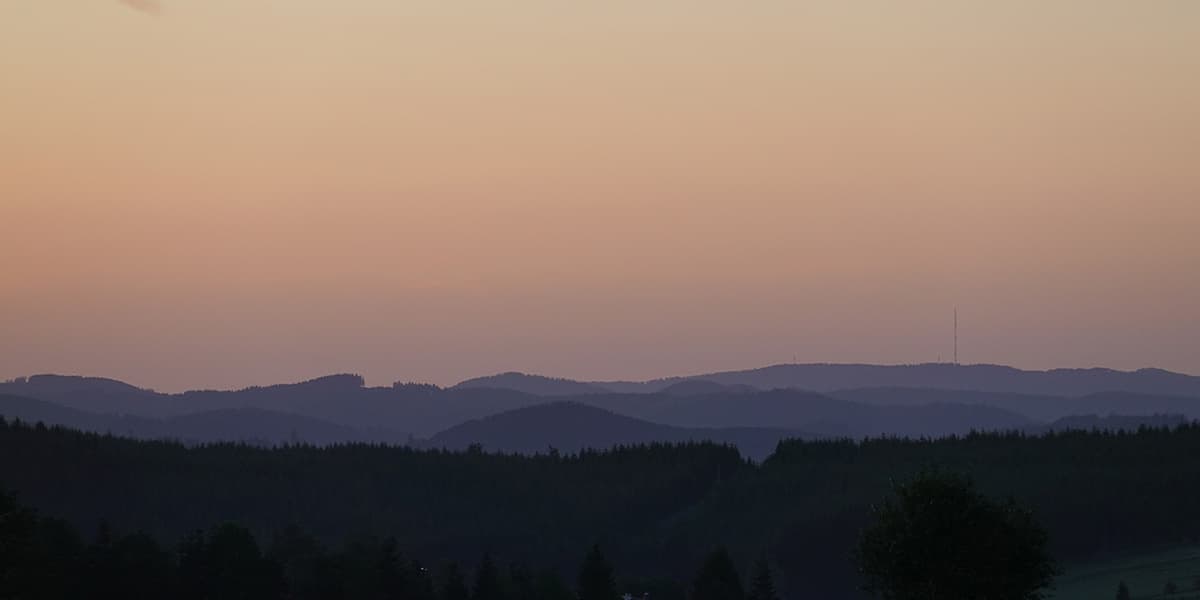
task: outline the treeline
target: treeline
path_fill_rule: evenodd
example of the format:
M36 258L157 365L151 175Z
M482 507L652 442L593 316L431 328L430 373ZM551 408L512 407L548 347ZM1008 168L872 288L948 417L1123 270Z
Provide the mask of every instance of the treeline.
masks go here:
M517 564L504 573L486 556L475 570L474 586L466 579L468 573L452 562L434 571L402 554L395 538L361 538L347 543L335 552L295 527L274 535L264 549L246 528L228 522L184 537L175 547L165 547L146 533L119 535L103 524L92 541L86 543L74 527L63 520L41 517L0 491L0 598L59 600L81 598L146 599L177 598L183 600L240 599L270 600L274 599L537 600L573 600L573 591L554 570L535 574Z
M687 582L712 548L725 543L737 569L745 574L762 551L776 558L781 596L854 597L860 582L849 558L872 505L897 481L932 465L970 475L989 496L1011 496L1032 509L1048 531L1051 552L1063 563L1101 553L1200 540L1200 459L1200 426L1115 433L1079 432L1037 436L986 434L931 440L880 439L863 442L784 442L763 465L748 464L734 449L710 444L654 445L572 455L510 456L471 451L454 453L368 445L263 449L230 443L188 449L175 443L135 441L52 428L0 423L0 485L18 491L25 502L90 532L106 517L117 531L143 531L166 544L219 521L238 521L262 541L297 524L324 545L341 545L347 538L395 537L403 549L431 564L477 565L482 551L489 551L498 565L526 564L573 574L583 549L598 541L618 572L630 580L654 577Z
M740 472L753 469L734 449L710 444L656 445L570 455L549 454L536 457L487 454L476 449L463 452L430 451L391 446L356 444L317 448L305 445L268 449L239 444L220 444L189 448L176 443L133 440L0 420L0 485L15 490L32 506L91 531L105 518L117 529L146 532L159 540L174 540L216 522L233 521L244 524L261 540L297 524L324 543L334 545L354 537L393 536L428 561L472 563L482 548L492 550L499 560L573 570L579 550L598 541L632 577L666 574L682 580L702 557L691 551L681 554L662 545L663 517L698 505L718 481L735 479ZM678 561L678 570L662 571L663 555Z
M31 600L158 600L164 598L193 600L617 600L624 595L660 600L778 600L770 567L764 559L758 561L747 597L741 578L724 548L715 549L700 567L691 584L663 579L618 582L612 567L597 544L587 552L571 584L556 569L533 569L515 562L503 568L488 552L469 570L454 561L433 569L405 555L395 538L366 537L349 541L336 552L295 526L275 534L264 549L248 529L229 522L187 535L171 549L144 533L118 535L104 522L88 543L70 523L41 515L17 503L12 495L0 490L0 598Z

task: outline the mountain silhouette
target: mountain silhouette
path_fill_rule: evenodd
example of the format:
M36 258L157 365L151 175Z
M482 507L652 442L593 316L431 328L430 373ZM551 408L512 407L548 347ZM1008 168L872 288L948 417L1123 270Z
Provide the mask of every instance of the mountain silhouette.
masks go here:
M298 415L252 408L220 409L161 419L139 416L92 413L58 405L46 401L0 394L0 416L32 423L63 426L91 432L104 433L138 439L175 440L190 444L222 442L242 442L260 445L275 445L287 443L305 443L316 445L355 442L383 442L397 444L409 441L403 434L382 429L360 430Z
M701 379L690 379L669 385L657 392L673 396L691 396L721 394L737 394L752 393L760 390L751 386L739 384L727 385Z
M1081 369L1024 370L998 365L962 365L941 363L910 365L826 364L783 364L748 370L722 372L638 382L592 382L617 392L644 393L658 391L681 381L699 379L727 385L746 385L761 389L796 388L824 392L856 388L893 387L952 389L1063 396L1078 396L1102 392L1121 391L1163 395L1200 396L1200 377L1175 373L1159 369L1142 369L1135 371L1121 371L1101 368Z
M565 379L547 377L516 372L509 372L501 374L470 379L457 384L450 389L505 389L543 396L571 396L598 393L612 393L609 389L602 386Z
M1089 431L1093 430L1134 432L1142 428L1170 429L1195 421L1182 415L1174 415L1164 414L1144 416L1112 415L1103 416L1091 415L1079 415L1061 418L1047 425L1041 426L1027 430L1027 433L1039 434L1051 431Z
M201 440L264 440L271 444L286 441L295 428L307 442L428 439L465 422L558 400L569 401L654 424L689 429L767 428L831 436L937 436L979 430L1026 430L1076 415L1131 416L1175 415L1200 420L1200 396L1186 394L1198 378L1157 370L1124 372L1101 369L1030 371L984 365L963 366L779 365L760 369L638 383L589 383L512 373L470 380L448 389L426 384L398 383L388 387L368 387L360 375L340 374L299 382L226 391L200 390L168 395L106 378L42 375L0 383L0 393L34 399L90 415L69 414L44 406L45 422L76 426L93 431L126 431L138 437L165 436Z
M178 413L177 405L164 395L116 380L97 377L86 377L42 374L0 383L0 393L40 399L67 407L106 413L161 417Z
M504 389L464 389L446 390L426 385L397 384L391 387L365 387L361 376L342 374L297 383L248 388L232 391L197 390L176 394L163 394L101 379L66 376L40 376L0 383L0 393L33 398L88 412L166 418L214 410L254 408L303 416L361 430L382 427L398 434L425 437L469 419L542 402L542 397Z
M584 449L608 449L612 447L654 443L675 443L708 441L737 447L743 456L757 460L763 460L773 452L779 441L792 438L813 437L795 430L772 428L684 428L652 423L576 402L554 402L523 408L466 422L439 433L423 443L426 447L459 450L478 443L484 450L526 454L546 453L552 449L566 453L575 453Z
M831 392L831 397L867 404L885 406L915 406L932 403L953 403L999 407L1024 415L1035 420L1047 422L1075 415L1146 415L1175 414L1200 420L1200 397L1156 395L1127 392L1104 392L1075 397L960 390L900 388L866 388Z
M1020 429L1035 423L1032 419L1002 408L951 403L936 403L908 406L874 406L799 390L774 390L749 393L744 392L678 396L664 394L597 396L580 397L576 400L649 421L683 427L774 427L802 430L817 434L853 437L884 435L915 436L934 436L966 433L972 430L999 430Z

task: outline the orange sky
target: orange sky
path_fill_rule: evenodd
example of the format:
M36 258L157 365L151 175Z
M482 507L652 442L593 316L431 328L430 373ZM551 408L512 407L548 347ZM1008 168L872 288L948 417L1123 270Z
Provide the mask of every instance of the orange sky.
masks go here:
M457 3L440 0L7 0L0 11L0 377L52 372L106 375L165 390L272 383L339 371L360 372L374 385L399 379L444 382L509 369L583 378L641 378L790 361L924 362L950 357L950 311L961 308L962 360L1042 368L1057 366L1157 367L1200 372L1200 1L716 1L703 0Z

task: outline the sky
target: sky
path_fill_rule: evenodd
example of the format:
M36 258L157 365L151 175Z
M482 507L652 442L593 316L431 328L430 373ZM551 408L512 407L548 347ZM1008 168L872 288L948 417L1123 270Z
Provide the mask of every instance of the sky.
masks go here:
M399 380L440 383L509 370L585 379L640 379L791 362L918 363L952 359L954 308L959 308L960 361L1024 367L1158 367L1200 375L1200 2L1099 0L719 2L709 0L456 2L416 0L4 0L0 16L0 378L48 372L108 376L165 391L296 381L334 372L360 373L374 386Z

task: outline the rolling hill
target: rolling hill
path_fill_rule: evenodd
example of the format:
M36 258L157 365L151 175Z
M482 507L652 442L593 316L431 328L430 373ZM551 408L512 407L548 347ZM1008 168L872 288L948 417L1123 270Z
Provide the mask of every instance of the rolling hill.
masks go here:
M611 390L601 386L567 379L553 378L516 372L509 372L501 374L470 379L457 384L449 389L504 389L542 396L570 396L601 393L611 393Z
M1079 369L1025 370L999 365L959 365L945 362L908 365L830 364L783 364L754 369L720 372L652 380L644 382L589 382L616 392L631 393L652 393L686 380L701 380L727 385L744 385L764 390L794 388L823 392L862 388L923 388L983 391L1056 396L1079 396L1103 392L1120 391L1155 395L1200 396L1200 377L1154 369L1123 371L1101 368Z
M360 430L298 415L252 408L219 409L160 419L127 415L99 414L61 406L46 401L0 394L0 416L10 420L18 419L25 422L64 426L90 432L105 433L136 439L169 439L191 444L222 442L244 442L259 445L273 445L301 442L316 445L355 442L383 442L395 444L407 443L408 438L402 434L384 429Z
M1056 420L1079 415L1143 417L1173 415L1200 420L1200 397L1138 391L1088 391L1081 395L1062 395L1110 386L1185 392L1196 378L1160 371L1063 370L1040 372L988 366L922 365L895 367L863 365L783 365L762 369L612 386L633 391L605 391L604 385L511 373L471 380L449 389L418 383L369 388L358 375L334 375L303 382L227 391L201 390L167 395L109 379L50 375L41 375L0 383L0 393L35 399L92 415L88 417L59 415L47 421L75 425L94 431L121 427L143 437L172 421L171 435L186 434L197 439L242 439L260 430L266 439L280 441L291 428L309 431L313 440L389 440L426 439L463 423L556 400L570 401L646 422L680 428L759 428L801 431L827 436L940 436L978 430L1035 430ZM798 382L812 388L859 384L818 393L785 385ZM1029 389L1053 389L1064 394L1020 391ZM905 387L934 382L948 387ZM973 389L988 384L999 389ZM285 415L297 422L284 425Z
M918 406L933 403L953 403L996 407L1019 413L1035 420L1047 422L1075 415L1142 415L1175 414L1200 420L1200 397L1154 395L1129 392L1104 392L1075 397L964 390L901 388L864 388L829 392L832 397L860 403L881 406Z
M742 455L757 460L766 459L782 439L812 437L794 430L770 428L685 428L653 423L621 415L596 407L573 402L554 402L515 410L463 423L440 433L421 444L427 447L460 450L478 443L484 450L525 454L547 453L552 449L567 453L575 453L584 449L606 450L613 447L655 443L675 443L708 441L737 447Z

